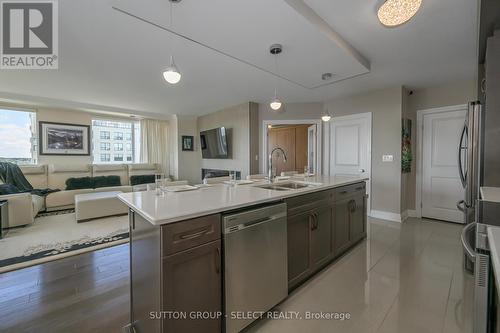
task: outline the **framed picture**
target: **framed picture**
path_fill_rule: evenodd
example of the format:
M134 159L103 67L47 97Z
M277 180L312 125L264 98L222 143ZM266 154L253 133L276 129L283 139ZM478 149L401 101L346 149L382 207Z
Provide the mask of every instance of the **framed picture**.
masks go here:
M194 137L192 136L182 136L182 150L185 151L194 151Z
M40 155L70 155L89 156L90 154L90 125L85 125L69 124L61 123L45 122L39 121L39 143Z

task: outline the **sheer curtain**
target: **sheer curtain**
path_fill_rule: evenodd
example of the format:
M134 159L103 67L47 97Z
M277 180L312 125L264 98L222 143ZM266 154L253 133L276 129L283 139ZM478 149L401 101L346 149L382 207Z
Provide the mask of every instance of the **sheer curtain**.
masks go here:
M141 131L141 143L140 158L142 163L157 163L161 165L162 172L168 177L169 173L169 152L168 137L169 123L165 121L149 119L143 119L140 121Z

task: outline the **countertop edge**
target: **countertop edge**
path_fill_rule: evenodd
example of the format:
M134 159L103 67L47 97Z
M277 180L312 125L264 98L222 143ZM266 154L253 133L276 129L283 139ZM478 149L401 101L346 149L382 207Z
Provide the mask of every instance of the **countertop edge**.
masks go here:
M204 216L241 208L271 202L302 195L326 190L344 186L362 182L364 182L370 178L360 178L343 182L339 184L323 185L317 187L313 187L297 191L284 192L283 194L272 198L265 198L247 203L218 208L190 214L185 214L177 217L165 219L157 219L145 212L122 196L122 194L128 194L124 193L118 195L119 200L121 201L153 225L158 226ZM239 185L242 186L250 186L248 185Z
M495 242L494 240L500 240L500 227L494 227L488 226L487 231L489 244L492 263L494 273L495 281L497 291L500 295L500 247L500 243Z

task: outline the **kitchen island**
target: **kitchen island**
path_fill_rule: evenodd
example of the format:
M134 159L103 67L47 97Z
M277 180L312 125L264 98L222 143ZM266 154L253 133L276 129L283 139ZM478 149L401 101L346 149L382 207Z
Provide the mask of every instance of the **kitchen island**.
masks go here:
M158 196L154 191L119 194L119 198L129 207L131 275L131 324L139 332L222 332L225 324L227 332L236 331L247 325L251 320L241 319L239 325L228 325L229 320L238 321L233 313L225 313L229 302L238 301L246 291L238 285L240 279L233 279L226 274L230 271L228 258L234 251L238 251L238 243L232 245L231 253L227 253L229 242L224 237L229 229L224 229L225 217L265 211L274 207L282 207L283 229L275 229L285 235L276 234L276 241L265 240L275 246L283 244L285 254L273 259L283 258L274 266L277 272L268 271L270 278L278 278L278 270L285 269L284 280L285 297L288 290L292 290L347 251L366 236L366 194L365 179L356 177L333 177L322 176L277 183L278 187L265 188L270 184L257 184L233 186L217 185L184 192L167 192ZM228 299L229 280L242 294L233 291ZM246 264L257 271L260 259ZM260 291L255 290L245 296L249 299ZM266 255L262 255L262 264L269 263ZM285 186L292 184L293 188L279 187L280 183ZM246 274L252 274L255 270L249 269ZM255 225L263 223L263 217ZM260 240L254 237L254 243Z

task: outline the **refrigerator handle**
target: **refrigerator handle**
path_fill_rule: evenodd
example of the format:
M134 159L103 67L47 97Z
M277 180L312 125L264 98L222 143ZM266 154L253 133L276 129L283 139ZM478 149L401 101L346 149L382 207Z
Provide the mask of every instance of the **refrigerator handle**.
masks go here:
M463 150L467 150L468 148L467 146L463 146L463 142L464 138L467 134L467 124L464 124L464 126L462 130L459 143L458 156L458 160L459 176L463 187L465 188L466 186L466 176L467 176L463 169L462 164L462 152Z

